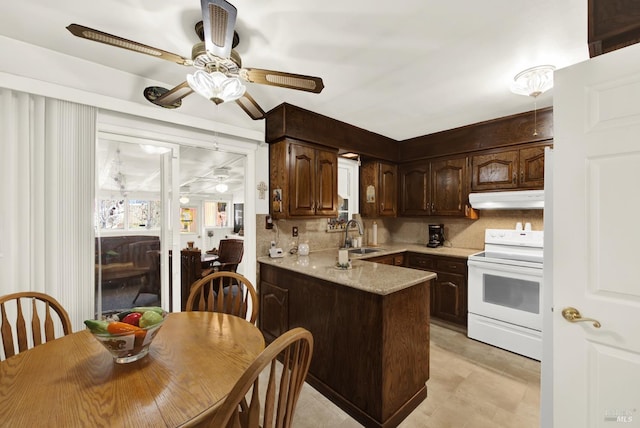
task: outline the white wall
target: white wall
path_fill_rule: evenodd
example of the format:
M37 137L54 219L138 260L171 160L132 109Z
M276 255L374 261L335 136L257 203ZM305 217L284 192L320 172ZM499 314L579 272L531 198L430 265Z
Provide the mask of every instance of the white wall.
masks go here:
M256 152L256 186L263 182L268 187L269 185L269 152L267 143L263 143L258 148ZM256 190L256 214L269 214L269 198L268 189L264 192L264 199L260 199L260 192ZM258 225L258 227L263 226L265 225ZM246 217L246 210L245 215Z

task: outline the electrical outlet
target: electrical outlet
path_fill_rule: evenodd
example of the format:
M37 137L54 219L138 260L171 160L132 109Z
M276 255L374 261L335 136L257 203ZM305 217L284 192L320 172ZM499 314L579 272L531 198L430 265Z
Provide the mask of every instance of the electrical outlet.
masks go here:
M294 226L292 228L292 236L294 237L298 237L298 227Z

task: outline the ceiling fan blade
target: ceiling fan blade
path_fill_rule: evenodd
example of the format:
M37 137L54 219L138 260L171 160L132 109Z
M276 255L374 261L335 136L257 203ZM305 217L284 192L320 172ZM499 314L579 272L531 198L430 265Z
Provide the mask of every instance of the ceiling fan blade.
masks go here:
M203 19L205 48L208 52L220 58L229 58L234 40L234 32L237 15L237 9L230 3L224 0L201 0L201 6Z
M269 70L250 68L241 70L240 75L249 82L255 83L282 87L316 93L320 93L324 87L322 79L318 77L308 76Z
M78 37L137 52L156 57L182 65L189 66L193 64L192 60L188 58L143 44L126 39L87 27L76 24L70 24L67 28L72 34Z
M249 93L245 91L244 95L240 98L235 101L253 120L257 120L265 118L265 113L263 109L259 106L253 97L249 95Z
M180 107L183 98L194 92L187 82L184 82L169 90L161 87L154 86L145 88L144 95L147 100L156 105L171 109Z

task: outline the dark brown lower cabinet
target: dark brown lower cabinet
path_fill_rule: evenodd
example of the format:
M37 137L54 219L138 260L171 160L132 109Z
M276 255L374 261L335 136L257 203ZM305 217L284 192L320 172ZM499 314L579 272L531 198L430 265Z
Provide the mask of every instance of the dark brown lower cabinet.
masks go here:
M427 397L426 382L429 378L429 280L388 295L381 295L334 283L266 264L260 263L260 327L268 343L289 329L300 326L310 330L314 338L313 356L307 382L366 427L395 427Z
M437 278L432 282L431 293L431 316L466 327L467 323L467 268L466 259L416 253L406 253L406 267L436 272Z
M397 266L404 266L404 256L403 252L398 254L393 254L374 257L370 257L363 260L377 263Z

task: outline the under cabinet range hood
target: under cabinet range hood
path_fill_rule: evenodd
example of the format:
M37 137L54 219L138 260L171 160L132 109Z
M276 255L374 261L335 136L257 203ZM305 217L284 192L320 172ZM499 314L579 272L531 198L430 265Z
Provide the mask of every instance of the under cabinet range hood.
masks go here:
M475 209L544 209L544 190L523 190L521 191L485 192L469 194L469 199L471 206Z

